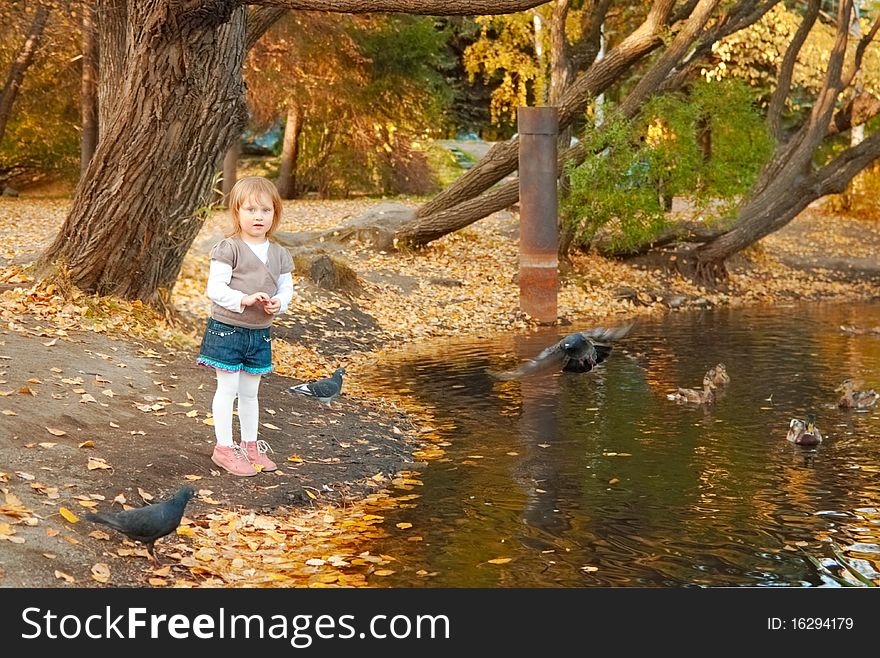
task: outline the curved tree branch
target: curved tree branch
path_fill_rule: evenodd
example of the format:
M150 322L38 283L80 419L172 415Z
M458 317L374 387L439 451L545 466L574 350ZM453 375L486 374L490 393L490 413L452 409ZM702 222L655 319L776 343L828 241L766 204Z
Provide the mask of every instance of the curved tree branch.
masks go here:
M246 47L249 51L269 28L289 11L285 8L265 7L254 7L248 11L247 20L247 26Z
M794 67L801 49L818 16L821 5L821 0L810 0L807 10L783 58L778 75L777 86L772 95L768 111L768 123L772 135L778 141L782 141L781 114L790 90L793 77Z
M445 0L238 0L238 4L245 4L278 7L292 9L346 13L401 13L431 15L457 15L472 16L486 14L504 14L520 12L544 4L547 0L457 0L453 1Z

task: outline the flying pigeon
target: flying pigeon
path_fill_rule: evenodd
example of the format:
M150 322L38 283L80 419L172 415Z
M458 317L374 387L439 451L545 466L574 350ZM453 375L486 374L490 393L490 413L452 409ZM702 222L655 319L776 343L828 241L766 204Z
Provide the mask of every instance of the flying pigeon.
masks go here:
M498 374L495 376L503 380L516 379L552 367L561 367L562 371L579 373L588 372L608 357L612 349L611 343L622 338L628 334L635 323L609 328L597 328L568 335L553 345L545 349L534 358L514 370Z
M344 367L339 367L333 372L332 376L318 380L290 387L289 390L292 392L314 397L329 407L333 401L340 395L342 388L343 382L342 378L346 371Z
M83 516L86 520L106 525L124 534L134 540L144 543L154 562L159 563L154 551L154 541L175 531L179 525L187 504L195 495L195 490L187 485L178 490L172 497L162 502L134 509L104 513L90 513Z

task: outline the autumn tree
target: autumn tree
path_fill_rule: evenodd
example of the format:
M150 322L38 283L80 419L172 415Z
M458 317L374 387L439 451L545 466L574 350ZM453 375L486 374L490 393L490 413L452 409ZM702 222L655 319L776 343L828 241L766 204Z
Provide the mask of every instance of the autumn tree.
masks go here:
M816 152L834 136L863 124L880 111L876 95L863 85L861 95L852 95L853 83L864 62L866 50L880 27L880 14L855 44L849 44L853 4L852 0L840 2L834 23L835 32L824 74L812 99L811 109L802 122L792 129L789 136L778 134L782 139L771 159L747 197L737 210L733 227L697 248L680 265L702 282L711 283L726 277L725 262L729 257L784 226L812 202L828 194L843 192L852 178L880 156L880 131L876 131L863 141L839 151L827 161L816 163ZM820 6L818 0L812 0L780 63L777 83L770 102L768 123L775 127L780 125L779 116L792 90L795 68L818 16Z
M49 9L47 5L40 4L37 7L29 26L10 66L5 83L0 93L0 141L2 141L6 126L23 79L26 72L33 62L35 54L39 46L48 17Z
M62 276L85 291L153 302L168 297L186 253L202 225L204 214L199 211L210 199L212 183L225 153L246 126L247 112L242 72L246 51L285 9L356 13L391 12L431 15L470 15L521 11L540 4L539 0L371 0L263 0L247 3L240 0L195 0L183 3L170 0L98 0L96 7L100 42L100 142L78 186L70 211L56 238L36 263L42 276Z
M41 0L33 2L0 4L0 70L2 74L0 92L0 180L13 180L26 176L31 177L39 171L66 171L73 158L78 144L76 100L78 96L74 84L77 68L78 4Z
M339 16L297 11L278 21L247 55L245 74L253 120L262 127L276 122L280 114L287 117L277 185L283 198L292 198L310 190L323 195L344 195L352 189L379 194L426 193L431 177L421 145L426 143L425 133L443 121L442 80L436 68L446 37L445 31L434 29L433 19L401 15Z

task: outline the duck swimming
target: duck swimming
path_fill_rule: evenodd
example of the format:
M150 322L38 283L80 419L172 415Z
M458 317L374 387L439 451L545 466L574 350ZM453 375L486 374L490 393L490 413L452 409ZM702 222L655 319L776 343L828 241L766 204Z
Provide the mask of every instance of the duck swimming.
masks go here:
M679 388L676 393L667 394L667 398L681 403L706 404L713 404L715 400L714 388L716 388L715 384L707 372L703 379L703 387L702 391L697 389Z
M798 445L804 445L809 446L818 445L822 440L821 434L815 424L815 419L813 415L808 415L805 421L800 420L795 418L791 419L787 436L787 440Z
M730 378L727 372L725 364L719 363L708 371L705 376L710 378L716 386L721 385L725 385L730 382Z
M838 402L838 407L842 408L859 409L868 409L874 407L880 398L880 395L872 389L863 391L858 391L854 390L854 384L852 379L846 379L835 390L844 393Z

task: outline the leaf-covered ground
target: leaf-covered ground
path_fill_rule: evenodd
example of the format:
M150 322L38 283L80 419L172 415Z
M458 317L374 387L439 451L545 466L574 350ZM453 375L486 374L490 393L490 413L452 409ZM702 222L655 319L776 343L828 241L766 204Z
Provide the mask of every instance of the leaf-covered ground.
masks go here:
M0 586L374 586L393 570L394 556L369 554L369 538L382 533L382 509L409 503L418 493L418 463L442 455L442 446L432 443L431 420L414 400L371 390L369 373L395 345L441 336L529 330L531 323L518 309L516 216L505 212L443 239L417 254L378 254L358 244L335 253L357 272L363 292L351 297L320 290L302 277L289 314L279 321L274 353L278 376L267 377L261 389L261 434L274 448L281 473L239 479L220 472L210 463L212 372L193 363L208 304L204 296L208 249L220 236L225 215L217 212L207 223L186 260L173 299L183 318L171 325L143 305L79 295L64 297L53 286L35 286L27 267L55 233L69 205L69 200L0 199ZM855 299L875 296L879 277L880 224L851 220L811 210L731 263L731 279L722 290L704 290L659 266L613 261L592 255L576 255L572 271L564 277L559 297L559 315L578 326L682 308L774 302L781 299ZM116 510L162 498L187 481L199 491L177 533L156 543L164 566L152 567L143 549L80 519L87 510ZM284 231L327 229L373 205L371 201L320 202L286 202ZM324 375L341 363L348 369L344 394L331 410L286 393L290 384Z

